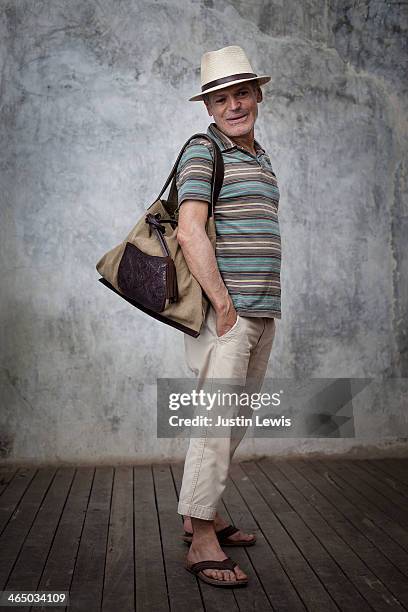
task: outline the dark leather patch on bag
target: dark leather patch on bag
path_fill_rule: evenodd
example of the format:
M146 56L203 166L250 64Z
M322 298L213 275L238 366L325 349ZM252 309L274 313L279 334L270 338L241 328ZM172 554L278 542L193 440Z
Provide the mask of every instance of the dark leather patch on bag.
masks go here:
M167 293L167 284L169 257L153 256L149 255L143 252L130 242L127 242L118 269L118 285L121 291L127 296L140 303L144 306L156 312L162 312L165 308Z

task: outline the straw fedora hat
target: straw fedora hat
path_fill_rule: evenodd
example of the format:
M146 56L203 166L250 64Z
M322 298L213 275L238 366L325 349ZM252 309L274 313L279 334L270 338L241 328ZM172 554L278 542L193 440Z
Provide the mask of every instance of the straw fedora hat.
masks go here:
M248 59L244 51L241 47L233 45L225 47L215 51L210 51L203 54L201 61L201 92L189 98L189 101L196 101L203 100L203 95L232 85L247 81L257 80L260 86L272 80L270 75L258 75L254 72Z

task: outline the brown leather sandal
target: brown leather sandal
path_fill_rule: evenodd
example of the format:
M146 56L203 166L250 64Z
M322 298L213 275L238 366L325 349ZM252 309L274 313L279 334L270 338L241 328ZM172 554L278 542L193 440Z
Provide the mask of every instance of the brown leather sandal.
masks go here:
M207 560L191 564L186 561L185 565L185 569L196 576L202 581L212 585L227 588L235 588L245 586L248 584L248 579L224 580L220 580L212 578L203 573L203 570L207 569L226 570L234 571L234 567L238 564L229 557L222 561L211 560Z
M256 537L255 534L252 540L232 540L228 537L239 531L237 527L233 525L228 525L228 526L216 532L217 537L219 542L221 546L244 546L246 547L254 545L256 541ZM184 531L183 540L186 544L191 544L193 536L191 532Z

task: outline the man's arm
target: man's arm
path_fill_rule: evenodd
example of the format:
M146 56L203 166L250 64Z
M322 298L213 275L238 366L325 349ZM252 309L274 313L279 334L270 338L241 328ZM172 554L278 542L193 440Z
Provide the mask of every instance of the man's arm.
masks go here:
M185 200L179 210L177 238L190 271L199 283L209 299L216 313L218 337L224 335L236 322L237 314L230 296L219 271L213 247L206 233L206 226L208 211L208 205L205 201L191 200Z

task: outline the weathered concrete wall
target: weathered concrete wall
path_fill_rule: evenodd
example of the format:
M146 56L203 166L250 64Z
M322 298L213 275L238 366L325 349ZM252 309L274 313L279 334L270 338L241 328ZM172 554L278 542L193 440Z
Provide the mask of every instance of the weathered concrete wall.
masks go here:
M166 2L131 0L1 0L0 5L0 147L1 207L0 248L2 265L1 316L1 418L0 453L2 461L109 463L183 458L187 441L155 440L155 377L180 377L188 374L183 358L183 336L141 314L98 283L95 263L102 254L121 240L145 208L156 197L182 143L192 132L205 130L210 120L203 105L186 101L199 87L200 54L232 43L243 46L257 71L273 75L265 89L255 135L269 152L281 190L280 217L283 250L282 283L283 318L278 323L269 376L370 377L383 381L368 389L356 406L356 439L246 440L236 455L341 452L390 454L407 452L407 386L400 377L408 377L407 126L407 4L374 0L365 2L272 0L170 0Z

